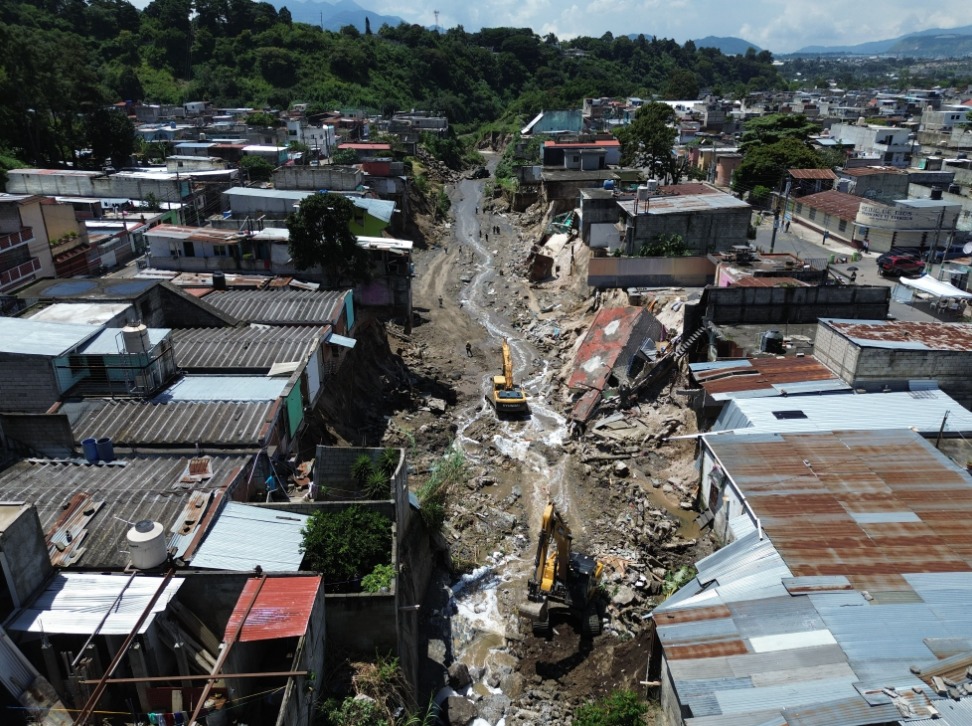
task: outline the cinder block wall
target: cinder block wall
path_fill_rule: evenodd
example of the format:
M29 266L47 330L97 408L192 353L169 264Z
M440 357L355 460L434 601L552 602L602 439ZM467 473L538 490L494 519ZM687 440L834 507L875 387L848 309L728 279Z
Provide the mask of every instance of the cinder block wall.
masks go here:
M50 359L38 356L6 354L0 356L0 411L42 413L49 409L59 398L59 392Z

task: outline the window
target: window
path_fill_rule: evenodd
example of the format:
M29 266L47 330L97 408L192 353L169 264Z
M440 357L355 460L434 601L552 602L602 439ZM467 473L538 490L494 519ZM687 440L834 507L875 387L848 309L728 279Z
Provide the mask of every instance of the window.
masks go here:
M811 207L809 210L809 219L811 220L815 220L817 211L816 208Z
M802 214L803 212L803 204L801 203L797 203L795 209L795 213L798 214Z
M183 252L184 256L189 257L194 257L194 245L192 241L183 241Z
M839 232L845 232L847 227L847 221L842 219L839 223L838 228Z
M218 257L222 257L227 256L228 252L227 251L227 247L224 245L214 245L213 250L213 255Z

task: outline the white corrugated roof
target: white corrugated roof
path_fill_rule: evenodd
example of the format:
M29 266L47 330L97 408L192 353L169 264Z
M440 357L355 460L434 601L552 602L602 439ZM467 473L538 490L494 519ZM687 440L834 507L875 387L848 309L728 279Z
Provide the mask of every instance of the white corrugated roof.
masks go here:
M737 398L729 401L712 427L712 431L733 431L737 434L755 434L895 429L908 427L925 434L938 432L947 413L944 432L972 432L972 413L939 389L882 393L826 395L791 397Z
M238 571L252 571L258 564L267 572L299 571L303 557L300 548L303 540L302 529L310 517L283 510L266 508L233 502L229 502L211 527L205 539L191 560L192 567Z
M61 573L56 575L41 594L8 626L9 630L30 632L87 635L93 633L104 616L109 613L99 632L104 635L128 635L135 627L136 623L163 582L163 577L137 576L126 589L128 575L113 575L78 573ZM139 632L145 633L157 613L164 611L183 583L183 579L173 579L166 585L165 590L152 607L152 614L145 620ZM116 599L124 589L120 601L113 607ZM124 548L127 544L122 539L118 547Z

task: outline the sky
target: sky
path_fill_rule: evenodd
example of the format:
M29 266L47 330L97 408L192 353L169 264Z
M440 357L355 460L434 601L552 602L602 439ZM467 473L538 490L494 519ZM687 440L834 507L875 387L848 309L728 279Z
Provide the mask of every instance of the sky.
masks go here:
M739 37L777 53L791 52L809 45L844 45L886 39L929 28L951 28L972 24L972 0L938 0L934 3L911 0L873 0L867 2L840 0L590 0L584 2L572 0L413 0L407 4L397 0L356 0L363 8L425 26L435 25L434 10L439 9L439 25L446 28L461 24L468 32L484 27L529 27L542 36L551 33L564 40L581 35L599 37L608 32L618 35L641 33L683 41L712 35Z

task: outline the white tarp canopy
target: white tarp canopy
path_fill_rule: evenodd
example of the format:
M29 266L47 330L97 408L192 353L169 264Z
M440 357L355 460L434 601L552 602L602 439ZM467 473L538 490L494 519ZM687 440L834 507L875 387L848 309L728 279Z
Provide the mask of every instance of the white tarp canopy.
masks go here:
M927 274L920 277L912 279L904 277L900 277L900 283L906 286L939 298L957 298L972 299L972 293L966 292L946 282L938 280Z

